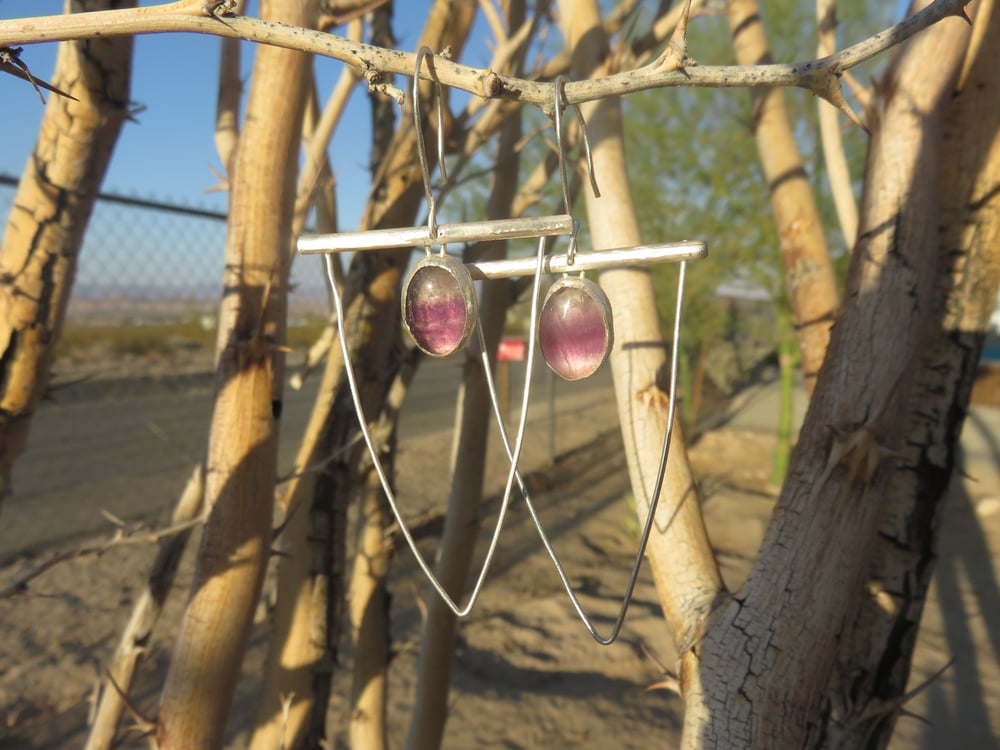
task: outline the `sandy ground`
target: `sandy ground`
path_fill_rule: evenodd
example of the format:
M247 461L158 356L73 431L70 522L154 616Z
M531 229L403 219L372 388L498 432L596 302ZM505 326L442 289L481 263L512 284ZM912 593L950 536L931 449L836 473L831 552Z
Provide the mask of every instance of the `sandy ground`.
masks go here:
M670 665L674 658L649 576L643 573L620 641L607 648L595 644L572 609L520 501L514 504L481 602L461 627L455 657L446 748L647 748L652 737L658 747L675 747L680 725L680 701L672 693L646 688L662 678L661 670L644 650ZM0 603L0 749L81 747L92 693L102 662L109 658L153 553L150 547L125 547L56 566L32 584L30 593ZM948 508L935 586L931 592L914 667L914 686L955 657L955 665L907 706L933 723L902 718L892 748L989 748L1000 743L1000 490L994 461L965 466L970 477L957 483ZM557 465L547 470L543 417L533 414L525 469L536 472L536 503L588 611L594 613L602 630L611 622L630 570L637 530L627 507L628 482L611 398L589 395L561 403ZM690 453L702 486L705 517L728 584L738 586L762 537L774 497L765 490L774 438L766 432L742 428L739 419L704 435ZM419 633L418 591L424 590L408 550L396 554L392 584L393 648L389 700L392 748L403 746L413 691ZM399 465L401 501L416 518L435 508L443 496L448 434L437 434L402 446ZM169 635L178 621L192 567L191 554L186 555L133 699L139 709L153 715L169 649ZM229 747L245 746L268 635L266 620L255 628L230 723ZM345 747L350 654L343 647L330 712L334 747ZM488 483L493 514L504 478L502 457L494 444ZM39 558L14 562L0 570L1 586ZM422 542L426 554L433 555L433 539Z

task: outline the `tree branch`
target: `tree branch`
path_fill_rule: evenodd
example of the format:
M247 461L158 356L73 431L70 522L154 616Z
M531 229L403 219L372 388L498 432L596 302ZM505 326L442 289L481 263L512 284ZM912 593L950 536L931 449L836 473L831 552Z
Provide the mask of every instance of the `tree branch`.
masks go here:
M848 249L853 247L857 234L858 214L838 119L835 112L823 102L818 102L818 118L825 164L839 223ZM833 53L836 45L836 0L817 0L817 14L818 54L825 56Z
M402 101L403 93L381 81L386 74L414 75L415 54L376 47L318 31L247 17L216 16L212 10L220 4L211 0L182 0L174 3L134 9L0 21L0 46L69 40L93 37L179 32L211 34L297 50L337 59L359 69L371 88L381 90ZM690 64L683 69L665 70L660 59L638 69L606 75L596 79L566 83L563 100L569 105L660 87L697 87L738 88L772 86L805 88L826 99L832 83L838 93L840 74L874 57L950 15L965 18L964 7L972 0L936 0L923 11L835 54L820 59L801 62L745 66ZM552 108L553 94L551 84L503 75L436 57L433 68L435 81L484 98L504 98L535 105L548 112ZM421 72L421 77L431 81L430 73Z

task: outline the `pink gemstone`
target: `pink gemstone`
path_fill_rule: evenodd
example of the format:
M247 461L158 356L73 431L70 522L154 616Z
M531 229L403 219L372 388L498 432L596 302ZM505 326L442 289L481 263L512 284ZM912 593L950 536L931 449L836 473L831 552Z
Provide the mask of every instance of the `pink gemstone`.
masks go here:
M425 352L434 356L448 356L462 346L474 321L475 311L470 309L461 283L452 268L436 264L430 264L417 267L409 279L405 289L403 310L405 322L417 345Z
M539 342L543 357L553 371L566 380L577 380L590 376L604 363L613 343L610 310L606 297L597 285L588 280L571 277L558 281L547 296L539 317Z

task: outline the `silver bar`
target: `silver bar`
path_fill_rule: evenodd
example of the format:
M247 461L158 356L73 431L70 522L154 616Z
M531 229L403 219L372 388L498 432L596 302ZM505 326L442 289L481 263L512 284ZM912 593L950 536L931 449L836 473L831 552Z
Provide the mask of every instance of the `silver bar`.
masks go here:
M568 214L448 224L437 225L436 236L432 237L427 226L386 229L318 235L303 235L297 240L297 251L302 254L312 254L351 251L377 250L403 247L439 245L452 243L514 239L573 234L573 220Z
M704 241L689 241L685 242L658 244L588 252L577 251L573 265L568 264L568 254L545 256L542 263L542 273L553 274L619 267L645 266L666 262L677 262L707 257L707 247ZM496 279L534 275L537 265L537 257L530 256L525 258L467 263L472 279Z

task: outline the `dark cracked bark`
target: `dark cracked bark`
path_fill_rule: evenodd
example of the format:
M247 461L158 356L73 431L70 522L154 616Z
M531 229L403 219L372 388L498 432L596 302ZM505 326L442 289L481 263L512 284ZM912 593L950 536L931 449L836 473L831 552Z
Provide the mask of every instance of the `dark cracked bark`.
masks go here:
M920 410L924 385L920 380L927 333L941 325L940 295L941 283L938 193L944 120L969 29L958 19L950 19L904 44L880 87L882 95L873 128L861 214L861 231L846 285L846 291L788 475L764 541L745 586L715 612L699 649L697 670L687 676L687 714L683 747L822 747L828 744L831 707L826 691L845 646L845 621L868 590L870 563L877 558L884 540L880 533L891 514L898 476L909 469L909 419ZM940 492L946 478L927 474L938 485L927 490ZM941 437L955 442L956 432ZM873 708L861 702L858 712Z
M25 449L34 411L47 390L56 342L61 332L83 237L124 119L128 116L132 41L129 37L61 43L52 84L78 100L50 94L36 144L21 178L0 251L0 502L11 490L14 463ZM135 0L73 0L71 12L134 8Z
M993 143L1000 128L1000 85L994 52L1000 40L1000 12L993 1L981 3L975 15L975 32L944 123L940 179L936 187L940 203L938 308L942 324L926 330L916 379L914 404L907 414L904 458L886 501L887 506L867 584L845 625L844 642L827 695L829 747L848 746L884 747L890 738L905 694L921 616L937 558L937 531L959 457L959 441L1000 275L1000 153Z

